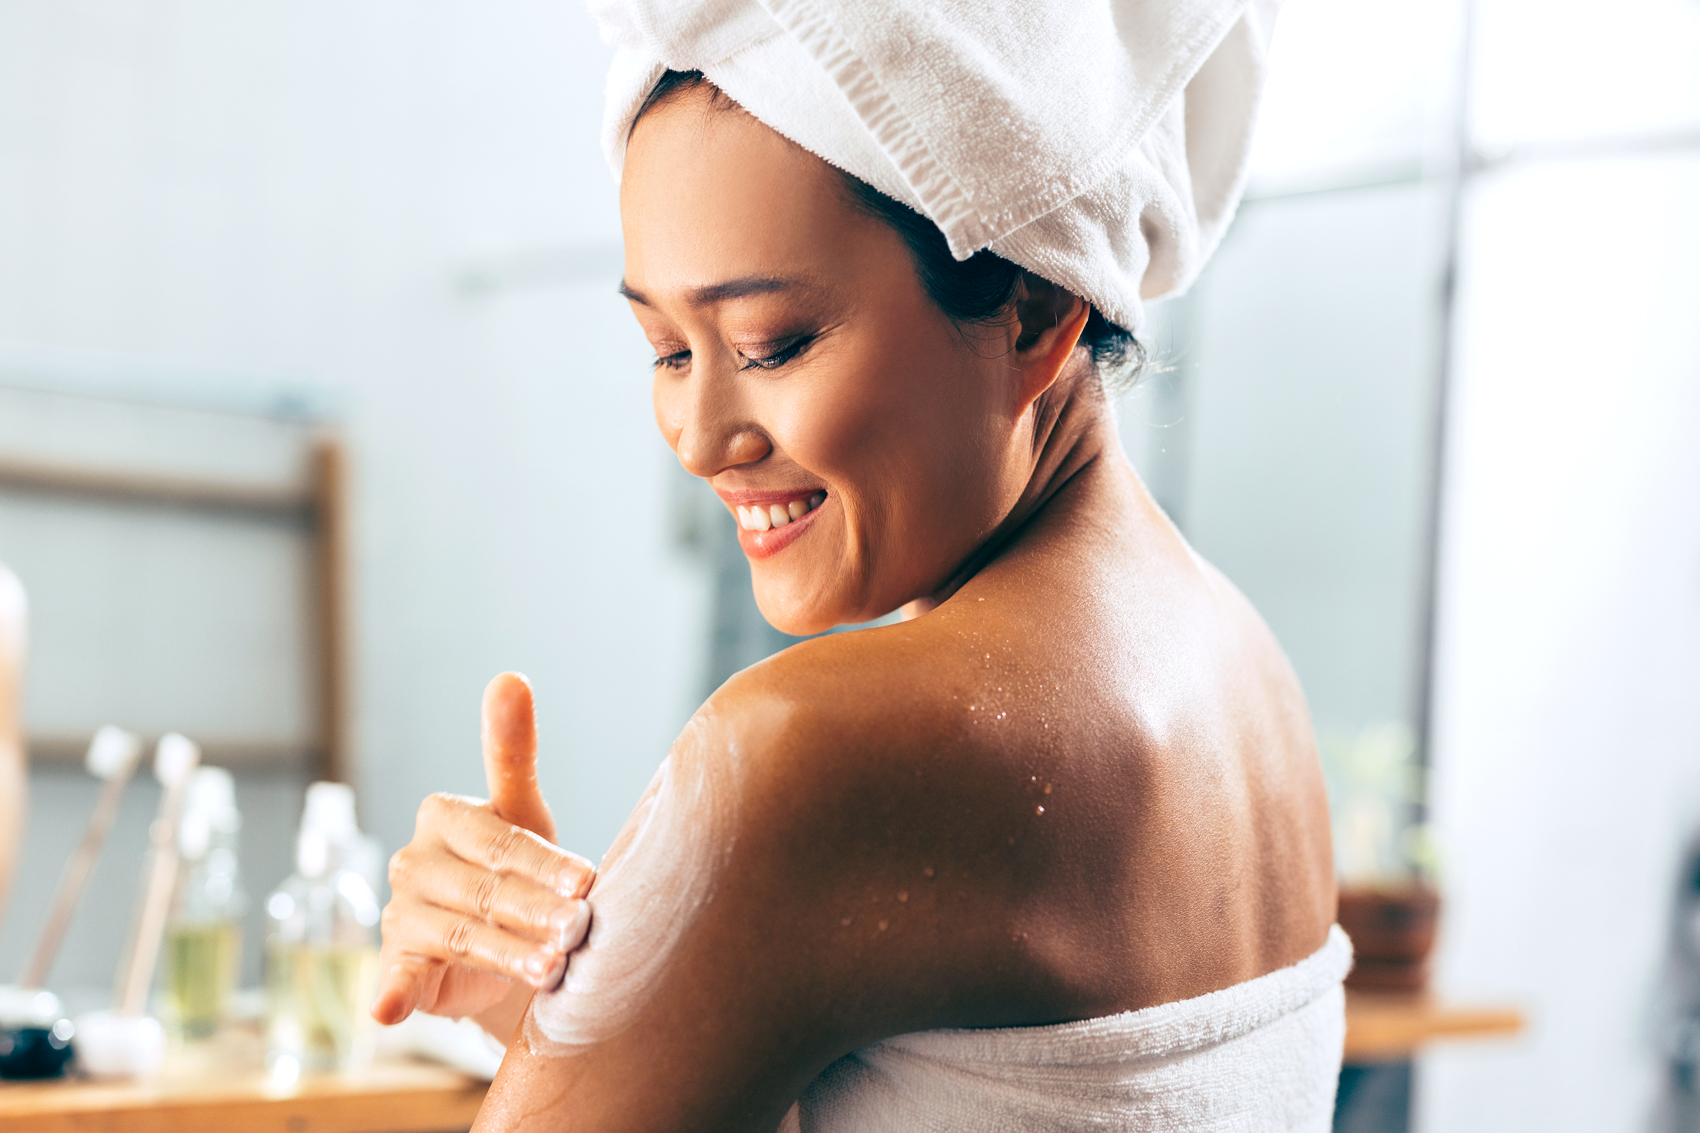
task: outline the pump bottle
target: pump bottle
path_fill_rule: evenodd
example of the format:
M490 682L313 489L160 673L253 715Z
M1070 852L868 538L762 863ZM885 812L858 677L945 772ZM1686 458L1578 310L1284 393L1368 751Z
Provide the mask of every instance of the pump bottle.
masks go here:
M248 906L239 871L238 846L241 818L235 804L233 782L228 770L203 766L195 771L187 787L184 813L178 828L179 851L183 872L177 899L166 933L166 982L163 1020L178 1038L199 1039L214 1035L226 1015L239 972L241 951L241 923Z
M374 1025L368 1011L377 991L379 906L372 887L360 871L366 845L356 825L352 790L344 784L321 782L309 787L296 848L296 872L267 898L267 1067L274 1077L290 1078L300 1073L356 1069L370 1059Z

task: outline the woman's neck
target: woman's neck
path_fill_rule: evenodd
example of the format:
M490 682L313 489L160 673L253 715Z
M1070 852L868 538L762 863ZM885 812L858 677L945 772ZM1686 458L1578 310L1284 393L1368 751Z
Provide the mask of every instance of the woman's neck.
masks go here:
M1107 398L1095 372L1087 365L1078 365L1034 402L1031 451L1025 483L1015 502L995 529L932 593L903 605L902 616L906 621L936 608L1011 546L1064 496L1084 490L1106 463L1105 457L1121 458L1121 447Z

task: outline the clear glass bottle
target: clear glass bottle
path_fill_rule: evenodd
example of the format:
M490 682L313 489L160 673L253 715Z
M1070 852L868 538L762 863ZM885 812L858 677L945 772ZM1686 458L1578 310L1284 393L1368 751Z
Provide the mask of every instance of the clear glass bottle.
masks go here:
M377 990L379 906L372 887L359 871L362 837L355 824L353 791L344 784L314 783L309 789L297 843L297 871L267 899L267 1067L275 1077L357 1068L370 1059L374 1025L368 1012Z
M239 975L243 918L248 903L241 881L237 844L241 825L230 774L222 768L201 767L191 777L179 830L179 849L183 873L165 942L166 974L162 1015L167 1026L180 1038L199 1039L213 1035L225 1019Z

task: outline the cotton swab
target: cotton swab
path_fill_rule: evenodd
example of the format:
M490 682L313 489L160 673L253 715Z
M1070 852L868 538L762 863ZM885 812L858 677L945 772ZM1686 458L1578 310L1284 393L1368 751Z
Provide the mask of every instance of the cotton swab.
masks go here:
M170 733L160 738L155 755L155 774L165 789L156 818L150 830L151 847L140 910L115 989L115 1013L122 1016L143 1015L175 885L178 863L176 829L182 811L187 785L201 758L198 746L178 733Z
M137 735L109 724L96 732L86 754L85 765L90 773L105 782L80 844L63 871L45 927L18 984L23 989L40 989L48 978L67 929L117 813L122 796L142 753L142 742Z

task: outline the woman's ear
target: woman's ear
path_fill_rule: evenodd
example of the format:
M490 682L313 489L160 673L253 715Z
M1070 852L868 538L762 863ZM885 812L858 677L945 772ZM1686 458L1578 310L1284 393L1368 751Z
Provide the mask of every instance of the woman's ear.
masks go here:
M1058 380L1072 355L1088 320L1091 308L1082 298L1029 272L1023 272L1017 284L1014 300L1018 331L1011 363L1019 372L1017 413L1023 413Z

